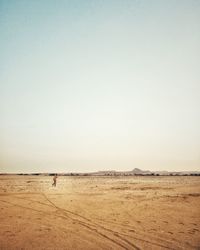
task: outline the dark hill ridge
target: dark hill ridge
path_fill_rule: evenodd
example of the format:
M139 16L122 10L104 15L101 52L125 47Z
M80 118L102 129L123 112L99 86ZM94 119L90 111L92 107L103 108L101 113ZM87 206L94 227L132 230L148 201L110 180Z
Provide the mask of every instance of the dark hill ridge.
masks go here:
M135 174L151 174L151 171L148 170L144 170L144 171L138 168L134 168L131 172Z
M85 173L79 173L75 172L71 173L63 172L61 173L57 172L58 175L65 176L200 176L200 171L178 171L180 172L174 171L170 171L172 172L166 171L156 171L142 170L138 168L134 168L133 170L129 171L122 171L108 170L95 172ZM0 175L4 175L8 174L10 175L14 174L21 175L34 175L36 176L41 175L45 175L52 176L55 174L53 173L8 173L0 173Z
M160 171L156 171L142 170L138 168L134 168L133 170L129 171L116 171L114 170L102 171L87 173L73 173L70 175L76 175L95 176L139 176L137 175L144 176L181 176L200 175L200 171L186 171L176 172ZM66 175L68 175L67 173Z

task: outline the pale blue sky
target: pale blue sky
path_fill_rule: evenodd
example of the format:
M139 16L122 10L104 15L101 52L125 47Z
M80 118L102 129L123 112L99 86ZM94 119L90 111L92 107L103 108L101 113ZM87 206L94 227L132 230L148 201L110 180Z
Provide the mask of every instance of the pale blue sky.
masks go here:
M26 0L12 1L0 0L0 168L0 172L83 172L110 169L115 170L130 170L136 167L144 169L157 170L200 170L200 65L200 1L167 0L163 1L106 0L36 1Z

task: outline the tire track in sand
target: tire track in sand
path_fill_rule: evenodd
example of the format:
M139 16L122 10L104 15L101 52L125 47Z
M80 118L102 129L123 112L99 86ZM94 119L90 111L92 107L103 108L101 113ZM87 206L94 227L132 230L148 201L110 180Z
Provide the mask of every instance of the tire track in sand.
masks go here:
M135 240L141 241L149 244L164 248L169 249L182 249L177 246L176 247L176 248L169 246L168 246L154 242L149 242L151 241L146 240L136 237L131 236L117 231L112 230L101 225L79 214L66 209L61 208L56 205L43 193L42 194L48 202L52 204L52 206L53 206L64 214L66 214L69 218L69 213L76 217L74 218L70 218L78 222L79 224L87 226L94 227L93 230L102 230L110 233L119 239L120 239L128 244L132 247L131 249L135 248L136 249L140 249L140 248L122 236L124 236L129 237ZM168 245L170 244L171 246L171 242L163 240L162 239L163 243L164 243ZM82 219L86 221L86 222L77 219L77 217ZM159 240L161 240L160 237ZM156 240L158 240L157 238Z
M1 202L9 204L13 206L19 207L23 209L26 209L31 210L35 212L44 213L42 214L53 216L51 215L67 220L65 219L70 219L73 221L86 228L107 240L111 241L113 243L119 247L126 250L133 249L139 250L141 249L131 243L131 247L132 245L131 249L130 246L127 246L118 240L117 240L114 238L109 236L102 232L98 232L100 231L96 229L98 228L94 228L93 225L89 224L75 218L73 218L66 214L60 214L55 215L54 212L48 212L37 209L32 208L21 205L11 202L3 200L0 200ZM49 207L54 207L58 209L56 210L62 210L62 209L58 207L50 201L49 202L53 205ZM48 206L48 204L43 203L43 204Z
M43 193L33 193L38 195L42 195L48 203L49 204L42 202L25 198L17 197L16 197L14 193L15 198L16 198L33 202L38 203L42 205L48 206L52 208L52 207L56 209L56 211L48 213L37 209L29 208L22 206L21 205L7 202L7 203L21 207L21 208L30 209L37 212L41 212L46 214L51 215L56 212L60 212L55 216L65 219L70 219L82 226L83 226L103 237L106 239L111 241L121 247L125 249L134 249L139 250L140 248L139 247L128 240L127 237L131 238L135 240L144 242L148 244L168 249L174 249L174 247L168 246L171 242L165 241L163 239L163 243L168 245L165 245L150 241L129 235L116 231L112 230L101 225L79 214L66 209L61 208L59 207L54 203ZM111 234L111 236L106 235L105 232ZM180 249L182 248L176 247L176 249ZM161 240L159 237L158 239L154 239L157 240ZM28 194L30 193L25 193ZM70 214L71 216L68 215Z

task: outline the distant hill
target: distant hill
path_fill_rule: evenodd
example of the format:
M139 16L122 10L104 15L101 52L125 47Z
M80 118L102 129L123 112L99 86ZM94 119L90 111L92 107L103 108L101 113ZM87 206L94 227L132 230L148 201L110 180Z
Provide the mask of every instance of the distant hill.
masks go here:
M115 170L109 171L102 171L91 173L88 175L101 176L135 176L139 175L146 176L181 176L200 175L200 171L182 171L178 172L172 171L173 172L165 171L158 171L142 170L138 168L134 168L133 170L129 171L113 171Z
M61 173L57 173L61 176L200 176L200 171L178 171L180 172L174 171L170 171L172 172L166 171L156 171L142 170L138 168L134 168L133 170L129 171L123 171L107 170L95 172L85 173ZM17 173L17 175L37 175L35 176L41 175L52 176L55 174L53 173ZM0 173L0 175L5 175L8 173ZM14 174L16 173L11 173Z
M138 174L147 175L151 174L151 171L147 170L144 170L144 171L138 168L135 168L130 172L137 175Z

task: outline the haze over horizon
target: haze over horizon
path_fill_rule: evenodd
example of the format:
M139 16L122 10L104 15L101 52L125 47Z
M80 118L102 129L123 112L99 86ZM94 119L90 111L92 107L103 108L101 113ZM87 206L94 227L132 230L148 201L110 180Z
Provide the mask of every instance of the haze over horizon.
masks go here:
M12 1L0 0L0 7L0 172L89 172L103 170L116 170L125 171L137 168L145 170L191 171L200 170L200 70L200 1L168 1L96 0L36 1L30 0Z

